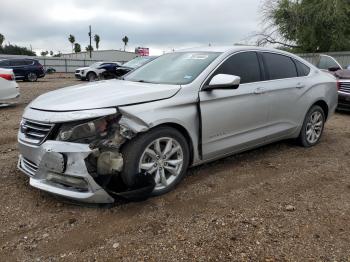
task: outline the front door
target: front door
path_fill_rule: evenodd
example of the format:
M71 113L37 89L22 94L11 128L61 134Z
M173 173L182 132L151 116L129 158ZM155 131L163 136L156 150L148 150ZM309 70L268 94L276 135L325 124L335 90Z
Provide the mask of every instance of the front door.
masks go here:
M256 52L242 52L231 56L219 67L209 79L206 84L208 84L213 76L220 74L229 74L241 77L241 85L236 89L201 91L199 95L202 125L202 151L204 160L216 158L231 153L246 149L263 143L268 132L268 121L270 102L269 94L266 91L262 81L263 75Z

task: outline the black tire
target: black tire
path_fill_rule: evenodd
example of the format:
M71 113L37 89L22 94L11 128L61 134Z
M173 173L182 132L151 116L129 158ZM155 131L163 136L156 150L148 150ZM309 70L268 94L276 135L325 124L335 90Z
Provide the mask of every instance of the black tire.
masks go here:
M189 150L189 146L184 136L180 132L173 128L165 126L155 128L145 133L142 133L133 139L127 142L122 149L122 153L124 160L124 166L123 170L121 174L123 181L128 187L133 187L135 183L135 177L139 172L139 164L141 160L142 155L146 148L154 141L159 138L168 137L174 139L181 146L183 153L183 163L182 168L180 174L176 176L175 180L169 185L166 188L158 190L155 189L151 194L152 196L156 196L164 194L170 191L176 187L176 186L182 179L186 173L189 163L189 158L190 154Z
M36 82L38 78L37 74L33 72L31 72L27 74L26 79L27 81L32 82Z
M87 81L92 82L92 81L96 81L97 79L97 75L93 72L89 72L86 77Z
M301 146L306 147L311 147L319 143L323 133L325 122L325 115L324 111L320 106L316 105L313 105L306 115L305 119L304 120L303 125L298 138L298 142ZM315 113L319 112L322 118L322 124L320 128L320 134L316 141L309 141L308 137L307 136L307 127L311 120L311 116Z

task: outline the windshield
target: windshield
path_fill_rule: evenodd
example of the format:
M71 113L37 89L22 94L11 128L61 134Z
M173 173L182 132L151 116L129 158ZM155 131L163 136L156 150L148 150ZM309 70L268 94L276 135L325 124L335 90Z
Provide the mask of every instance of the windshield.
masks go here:
M133 68L137 68L141 66L145 63L151 59L153 58L151 57L138 57L136 58L135 58L128 62L124 64L123 65L123 66Z
M182 85L190 83L212 62L220 55L220 53L208 52L179 52L175 53L165 54L134 71L125 77L125 80L137 82L144 82L160 84L167 84Z
M98 62L94 63L91 65L89 66L92 68L97 68L103 63L101 62Z

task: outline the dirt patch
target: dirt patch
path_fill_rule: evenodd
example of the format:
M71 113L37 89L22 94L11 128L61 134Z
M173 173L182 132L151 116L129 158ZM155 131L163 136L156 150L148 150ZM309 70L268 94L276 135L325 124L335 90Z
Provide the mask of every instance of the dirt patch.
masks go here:
M251 261L306 261L350 261L350 114L336 114L327 124L323 138L320 144L310 149L301 148L290 142L281 142L191 169L188 175L176 190L164 196L137 203L121 203L112 207L84 206L75 205L29 187L27 177L17 170L17 148L16 135L24 108L34 98L45 92L66 86L82 83L68 75L51 75L35 83L19 82L23 101L15 107L0 108L0 168L1 172L0 193L2 200L0 212L0 261L48 261L94 260L105 261L176 261L180 260L213 261L236 260Z

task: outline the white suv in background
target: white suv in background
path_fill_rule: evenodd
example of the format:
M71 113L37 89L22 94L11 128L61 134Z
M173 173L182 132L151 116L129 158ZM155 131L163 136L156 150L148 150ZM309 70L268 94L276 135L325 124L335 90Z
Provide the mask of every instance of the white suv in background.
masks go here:
M11 104L17 102L18 99L20 95L18 85L15 80L15 76L12 69L8 69L0 68L0 106Z
M85 67L76 69L75 73L75 77L81 80L95 81L98 78L99 74L105 71L105 69L101 69L100 67L108 64L112 64L118 66L122 65L121 64L117 62L97 62L87 67Z

